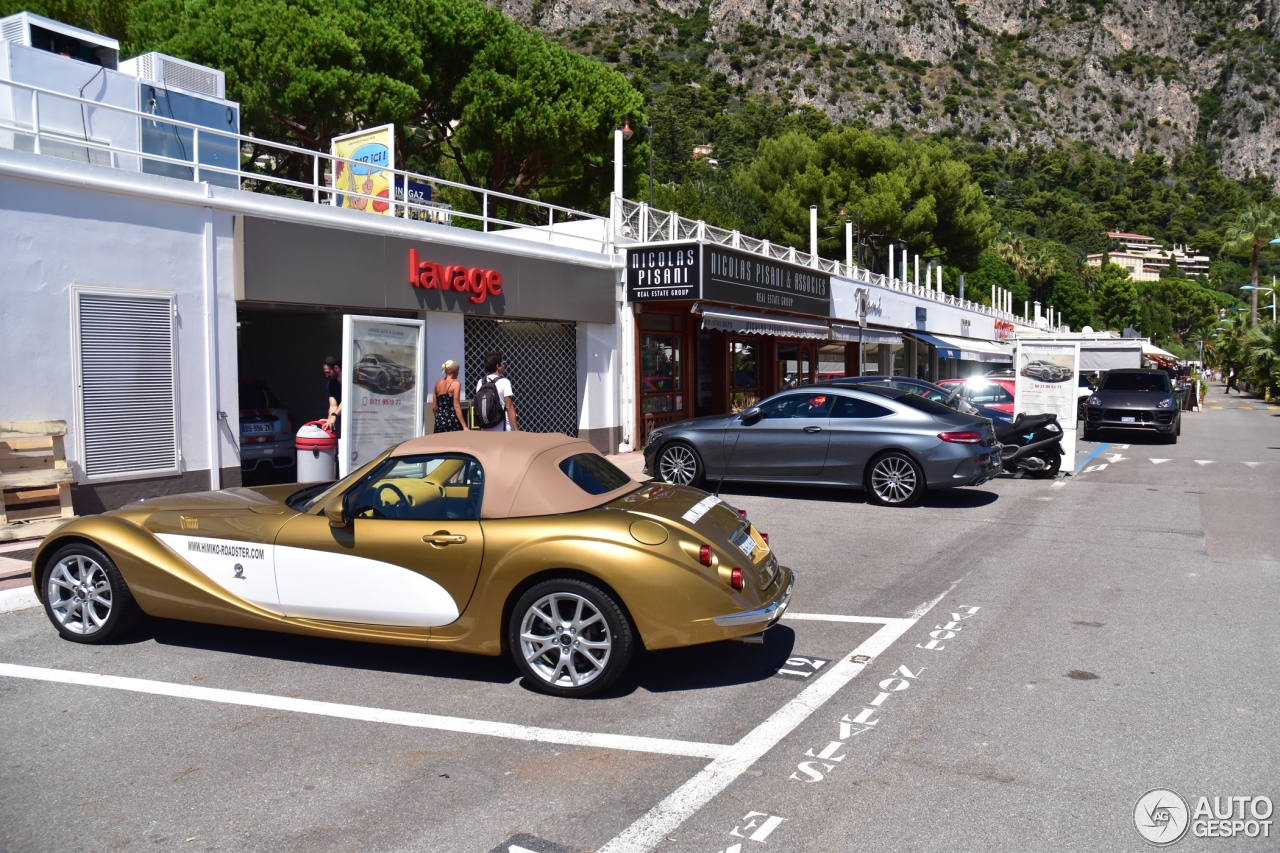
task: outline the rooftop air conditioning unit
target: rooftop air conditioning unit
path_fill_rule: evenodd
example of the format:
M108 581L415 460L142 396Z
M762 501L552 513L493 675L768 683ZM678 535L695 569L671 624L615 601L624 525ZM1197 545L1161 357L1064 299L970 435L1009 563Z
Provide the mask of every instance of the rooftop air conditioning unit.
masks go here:
M0 19L0 39L49 52L114 70L118 64L119 44L117 40L27 12L21 12Z
M221 99L225 99L225 74L221 71L156 52L151 52L120 62L119 71L142 80L156 82L167 88L172 88Z

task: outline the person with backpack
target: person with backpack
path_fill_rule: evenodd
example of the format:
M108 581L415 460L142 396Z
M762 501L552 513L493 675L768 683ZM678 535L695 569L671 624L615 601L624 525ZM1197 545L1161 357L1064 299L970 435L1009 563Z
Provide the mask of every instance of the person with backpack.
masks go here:
M502 352L492 352L485 359L486 376L478 382L473 407L476 424L481 429L487 431L519 431L511 381L505 377L505 364Z

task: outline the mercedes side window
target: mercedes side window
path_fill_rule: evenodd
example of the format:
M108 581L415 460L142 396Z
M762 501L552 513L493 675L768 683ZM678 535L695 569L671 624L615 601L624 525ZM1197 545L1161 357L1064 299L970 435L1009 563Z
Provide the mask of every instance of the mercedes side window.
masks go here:
M392 519L421 521L440 520L475 520L479 518L483 492L483 471L478 461L471 457L451 454L442 454L394 458L388 459L347 496L347 512L355 519Z
M836 398L831 414L832 419L866 419L884 417L892 414L891 410L871 402L852 397L841 396Z
M826 418L830 410L833 398L830 393L805 392L780 395L765 401L758 406L763 415L762 419L813 418Z

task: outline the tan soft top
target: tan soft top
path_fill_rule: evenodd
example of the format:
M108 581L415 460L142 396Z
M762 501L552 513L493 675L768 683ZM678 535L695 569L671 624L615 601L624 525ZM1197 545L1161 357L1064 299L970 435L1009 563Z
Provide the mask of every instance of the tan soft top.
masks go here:
M605 494L592 495L575 484L559 467L559 463L569 457L581 454L601 455L589 442L556 433L494 432L472 430L429 435L409 440L398 446L390 455L397 457L434 453L459 453L475 457L483 467L485 478L481 517L487 519L534 516L576 512L602 505L641 486L630 478L624 486Z

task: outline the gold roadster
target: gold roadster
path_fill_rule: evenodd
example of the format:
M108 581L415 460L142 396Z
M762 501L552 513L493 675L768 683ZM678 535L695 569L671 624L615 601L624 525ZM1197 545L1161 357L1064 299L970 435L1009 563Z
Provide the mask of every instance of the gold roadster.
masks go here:
M121 635L140 614L232 626L499 655L507 651L534 688L558 695L584 696L607 687L626 667L637 639L650 651L757 635L783 616L794 579L742 512L696 488L636 483L585 442L560 435L474 432L431 435L397 445L336 484L247 488L155 498L62 525L41 545L33 560L33 582L49 617L64 638L94 644Z

